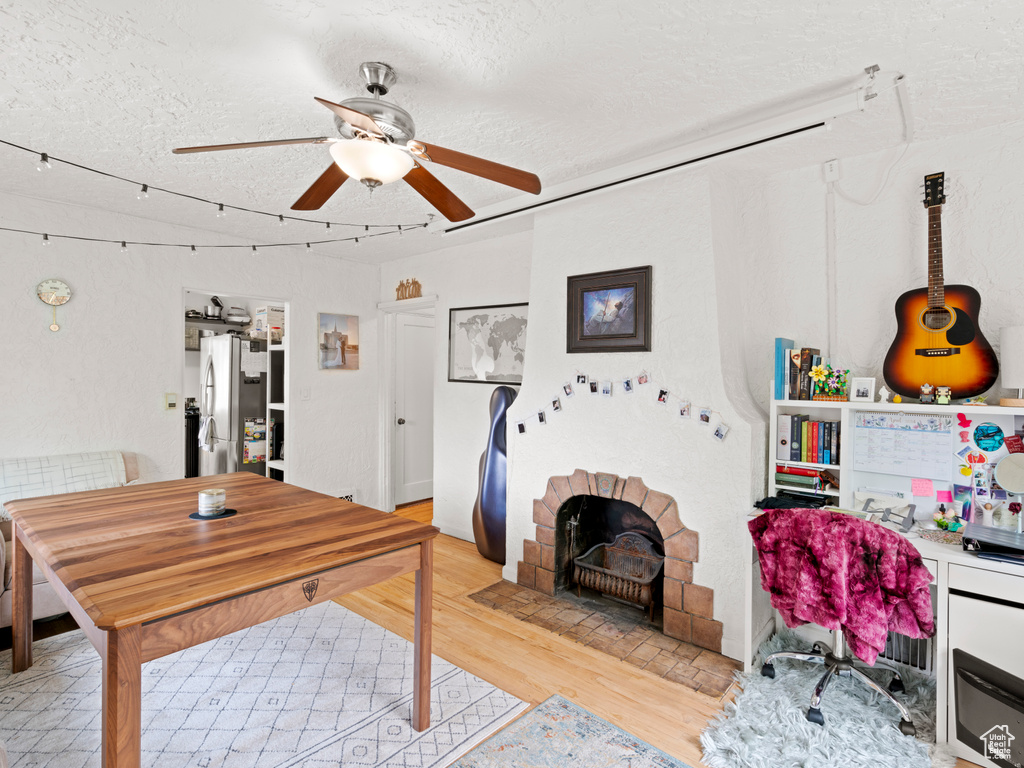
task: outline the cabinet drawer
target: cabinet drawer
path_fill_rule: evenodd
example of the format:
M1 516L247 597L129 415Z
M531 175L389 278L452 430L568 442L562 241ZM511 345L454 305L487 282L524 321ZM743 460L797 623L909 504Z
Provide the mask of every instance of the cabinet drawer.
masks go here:
M949 588L980 595L992 597L1017 603L1024 604L1024 572L1020 576L1002 573L962 565L950 564L949 569Z

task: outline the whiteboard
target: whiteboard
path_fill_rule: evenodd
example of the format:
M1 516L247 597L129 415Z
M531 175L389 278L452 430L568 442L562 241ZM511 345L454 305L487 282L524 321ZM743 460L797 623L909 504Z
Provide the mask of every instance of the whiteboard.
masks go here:
M949 481L951 476L951 460L953 415L920 415L866 412L857 412L854 423L854 469L861 471Z

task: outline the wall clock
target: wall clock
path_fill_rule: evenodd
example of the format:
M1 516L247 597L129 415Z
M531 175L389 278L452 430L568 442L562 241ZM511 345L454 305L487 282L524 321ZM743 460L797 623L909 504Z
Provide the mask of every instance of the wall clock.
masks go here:
M46 279L37 286L37 295L41 301L52 306L53 310L53 321L50 327L50 331L58 331L60 327L56 321L56 307L65 304L70 300L71 294L71 289L66 283L58 279Z

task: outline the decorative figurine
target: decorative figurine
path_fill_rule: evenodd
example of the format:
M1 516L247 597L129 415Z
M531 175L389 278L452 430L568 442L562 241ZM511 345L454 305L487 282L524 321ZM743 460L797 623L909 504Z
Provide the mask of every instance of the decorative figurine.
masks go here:
M926 383L920 387L920 402L923 404L935 404L935 387Z
M901 403L902 401L902 396L899 394L894 394L892 402L895 403Z
M890 391L883 385L879 389L878 394L881 402L889 402Z
M951 394L951 387L939 386L936 389L936 402L939 404L950 404L952 395Z

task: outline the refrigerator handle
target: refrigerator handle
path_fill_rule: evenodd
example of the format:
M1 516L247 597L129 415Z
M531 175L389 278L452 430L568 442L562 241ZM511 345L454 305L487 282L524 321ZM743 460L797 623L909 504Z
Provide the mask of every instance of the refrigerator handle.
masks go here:
M212 415L212 404L214 384L213 355L207 356L205 374L204 372L200 403L201 405L201 416L207 417Z

